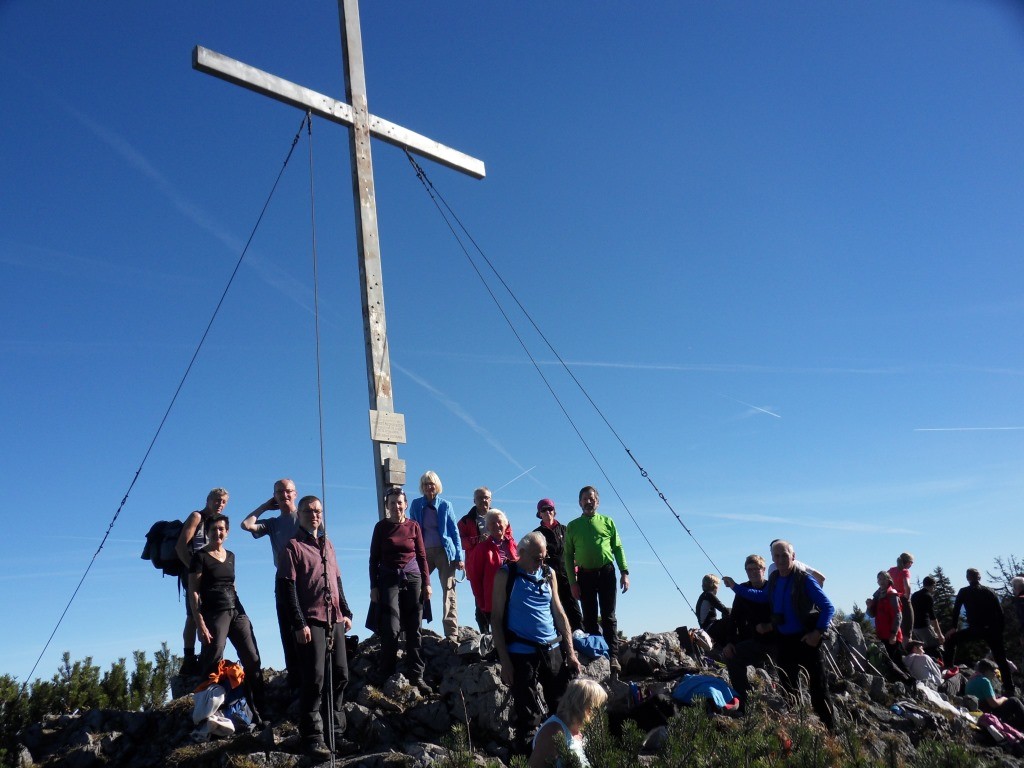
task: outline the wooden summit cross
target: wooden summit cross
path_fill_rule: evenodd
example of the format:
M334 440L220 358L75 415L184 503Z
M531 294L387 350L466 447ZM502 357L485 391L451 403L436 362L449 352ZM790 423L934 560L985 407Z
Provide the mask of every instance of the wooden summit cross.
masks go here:
M370 430L373 447L379 516L383 517L382 498L387 487L405 484L405 463L398 458L397 444L406 442L403 415L394 411L392 386L386 328L381 265L370 142L372 136L476 178L483 178L486 173L483 162L369 113L368 109L358 8L358 0L338 0L347 103L333 99L200 46L193 49L193 68L220 78L349 127L357 242L359 258L364 335L370 404Z

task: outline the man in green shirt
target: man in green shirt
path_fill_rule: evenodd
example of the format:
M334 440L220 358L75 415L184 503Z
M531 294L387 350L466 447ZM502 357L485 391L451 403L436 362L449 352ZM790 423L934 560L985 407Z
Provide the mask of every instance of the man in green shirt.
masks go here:
M629 574L623 548L613 520L609 517L596 513L600 503L598 491L593 486L586 486L579 492L579 503L583 514L568 524L565 535L564 558L567 579L571 587L573 598L580 600L583 617L583 630L591 634L597 634L602 631L609 648L610 663L613 674L619 673L617 625L615 614L616 596L615 563L619 566L621 590L624 594L629 588ZM599 611L601 618L600 629L598 622Z

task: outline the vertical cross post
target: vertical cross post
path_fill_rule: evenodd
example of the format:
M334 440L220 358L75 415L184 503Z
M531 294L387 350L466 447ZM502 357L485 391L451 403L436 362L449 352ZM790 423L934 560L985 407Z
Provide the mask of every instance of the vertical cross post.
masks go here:
M486 175L483 162L369 113L364 72L358 0L338 0L347 103L326 96L200 46L193 50L193 68L257 92L324 118L350 127L350 146L363 323L370 408L370 428L373 447L378 509L378 515L384 517L383 494L388 487L405 484L405 463L398 458L398 443L405 442L404 417L394 411L392 384L384 304L383 285L371 152L371 136L476 178Z
M358 0L338 0L347 102L352 108L353 127L349 130L356 236L358 253L367 376L372 423L375 413L394 413L390 360L387 337L380 250L371 151L371 140L358 4ZM378 505L382 504L385 488L405 483L404 462L399 461L397 443L378 439L379 435L371 435L372 439ZM385 514L382 505L378 514Z

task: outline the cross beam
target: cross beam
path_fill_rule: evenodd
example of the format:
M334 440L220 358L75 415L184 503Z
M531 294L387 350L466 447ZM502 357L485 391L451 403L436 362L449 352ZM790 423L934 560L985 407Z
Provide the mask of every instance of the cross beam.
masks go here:
M360 26L357 0L338 0L347 102L336 100L200 46L193 49L193 68L349 127L351 161L362 307L370 408L370 428L373 447L379 517L384 515L382 500L387 487L405 484L405 463L398 458L397 444L405 442L404 418L394 410L386 325L370 139L375 137L478 179L486 175L483 162L369 113L367 101Z
M351 105L286 80L204 47L196 46L193 51L193 68L287 104L348 127L353 127L354 119ZM388 143L478 179L485 178L485 164L481 161L375 115L369 115L369 127L371 135Z

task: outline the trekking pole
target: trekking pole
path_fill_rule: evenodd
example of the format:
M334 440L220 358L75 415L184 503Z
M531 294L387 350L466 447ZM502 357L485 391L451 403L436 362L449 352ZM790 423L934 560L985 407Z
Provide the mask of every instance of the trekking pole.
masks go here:
M853 655L858 658L876 675L884 677L884 676L871 662L865 655L855 648L850 647L850 650Z
M324 662L326 675L325 688L321 690L320 703L320 711L323 712L323 705L324 696L328 696L328 705L327 709L330 719L327 742L330 753L330 768L335 768L335 721L333 679L334 626L326 547L328 543L325 526L320 549L321 553L324 587L324 594L326 625L325 650ZM328 724L324 722L321 715L322 728L328 730Z
M842 634L837 631L836 635L846 648L850 656L853 661L861 661L878 676L884 676L867 658L865 655L855 648L844 638ZM860 671L865 671L862 666Z
M842 678L843 676L831 651L827 648L823 647L824 655L837 677Z

